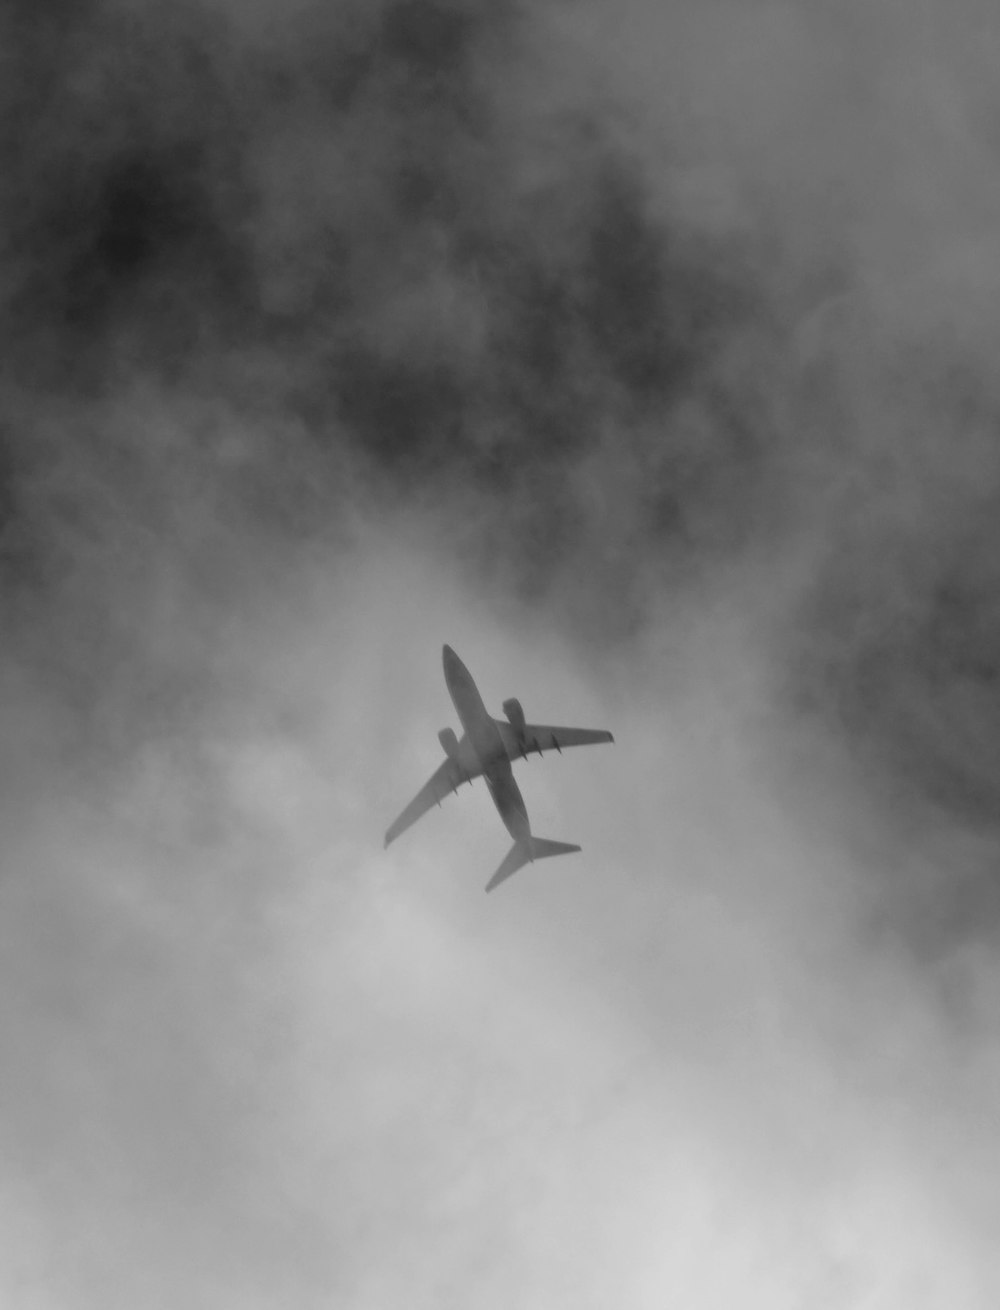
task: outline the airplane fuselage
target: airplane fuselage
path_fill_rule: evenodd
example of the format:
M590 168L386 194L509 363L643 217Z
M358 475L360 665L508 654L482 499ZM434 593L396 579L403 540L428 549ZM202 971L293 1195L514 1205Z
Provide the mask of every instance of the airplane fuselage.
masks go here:
M536 837L531 830L524 801L513 776L512 763L532 753L613 741L610 731L527 722L520 702L514 697L503 702L504 720L491 717L467 668L448 644L442 650L445 681L464 732L460 740L450 726L437 733L445 755L428 781L386 830L384 841L386 847L437 803L464 784L483 776L497 810L514 843L484 889L490 892L528 863L581 850L577 844Z
M530 826L524 801L513 774L512 766L497 725L487 710L473 678L464 664L450 646L443 647L443 663L446 685L469 742L479 762L491 796L508 831L517 843L530 839Z

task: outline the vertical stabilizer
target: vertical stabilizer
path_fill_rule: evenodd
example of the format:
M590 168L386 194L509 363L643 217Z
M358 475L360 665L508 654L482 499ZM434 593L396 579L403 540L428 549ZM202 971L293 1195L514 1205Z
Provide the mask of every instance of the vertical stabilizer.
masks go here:
M489 892L516 872L527 862L558 855L576 852L582 848L578 845L533 837L529 837L527 843L514 843L504 860L486 886L485 890Z

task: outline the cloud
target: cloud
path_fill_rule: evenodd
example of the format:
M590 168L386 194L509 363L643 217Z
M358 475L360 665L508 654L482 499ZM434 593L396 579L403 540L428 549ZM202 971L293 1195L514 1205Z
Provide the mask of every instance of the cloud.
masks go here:
M2 1289L18 1305L510 1305L994 1305L996 926L993 275L991 12L970 3L903 16L894 6L598 6L541 12L413 0L374 7L90 5L58 30L17 6L4 19L15 72L6 87L3 349L2 701L4 1149ZM490 705L517 694L530 715L612 727L616 747L518 768L536 831L585 849L482 896L506 841L483 789L468 789L384 854L380 834L437 761L434 732L454 718L437 665L443 640L467 659Z
M751 1303L903 1304L919 1281L931 1306L965 1286L968 1304L989 1304L992 1250L986 1224L992 1178L987 1075L995 1056L994 963L978 950L925 973L904 947L874 933L872 866L830 831L831 771L791 808L746 666L754 645L719 641L719 623L658 636L647 652L593 662L524 607L519 628L430 546L380 537L300 590L278 626L270 608L238 633L225 662L239 695L213 697L207 717L150 740L131 768L87 785L50 771L49 800L7 820L13 854L5 886L5 1033L12 1070L5 1118L16 1210L35 1240L7 1262L8 1287L37 1289L37 1304L169 1304L192 1289L246 1304L435 1302L456 1295L486 1306L521 1294L531 1304L655 1303L681 1287L704 1306L742 1294ZM383 856L380 829L434 762L433 729L451 718L433 644L443 631L461 645L491 703L511 689L556 713L615 723L616 747L520 770L536 829L584 842L578 862L527 875L503 900L480 889L506 842L482 789L466 791ZM879 814L854 803L854 833L898 849Z

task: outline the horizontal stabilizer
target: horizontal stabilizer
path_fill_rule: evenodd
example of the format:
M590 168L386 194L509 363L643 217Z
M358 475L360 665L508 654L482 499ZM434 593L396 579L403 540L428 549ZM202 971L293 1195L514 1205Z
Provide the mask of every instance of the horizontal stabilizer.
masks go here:
M502 863L484 889L489 892L516 872L527 862L552 856L576 852L582 848L578 845L532 837L525 843L515 842Z

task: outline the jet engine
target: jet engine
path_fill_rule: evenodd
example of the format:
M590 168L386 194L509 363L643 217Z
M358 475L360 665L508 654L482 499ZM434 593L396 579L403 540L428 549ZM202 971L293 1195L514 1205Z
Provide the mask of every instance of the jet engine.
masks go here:
M458 741L455 733L453 729L446 727L439 731L438 736L442 747L446 755L453 761L459 763L459 752Z
M519 700L514 697L504 701L502 707L505 715L511 725L520 737L523 733L525 726L525 716Z

